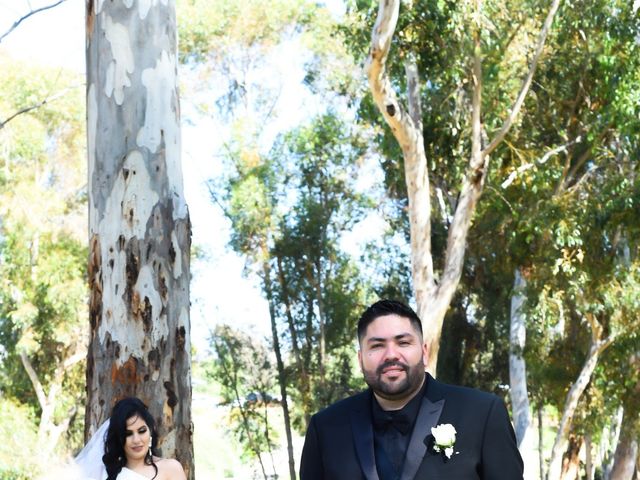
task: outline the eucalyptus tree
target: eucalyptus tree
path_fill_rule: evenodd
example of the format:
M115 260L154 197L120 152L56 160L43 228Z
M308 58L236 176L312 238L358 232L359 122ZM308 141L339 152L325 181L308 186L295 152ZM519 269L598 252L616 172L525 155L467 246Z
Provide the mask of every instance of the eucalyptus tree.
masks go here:
M528 282L540 260L540 248L549 248L549 243L537 242L563 214L572 225L579 210L563 209L569 197L587 195L602 200L608 189L624 178L615 176L607 188L602 181L586 190L599 168L614 168L621 152L632 159L636 148L634 142L637 116L633 93L637 81L635 9L629 2L589 2L579 11L563 5L541 54L535 79L522 105L522 113L492 154L493 169L483 172L486 200L479 203L467 239L469 246L458 293L454 296L448 319L457 324L449 330L445 324L445 335L456 335L454 345L445 347L443 373L463 376L466 368L469 382L482 385L490 370L500 375L493 384L504 376L491 365L507 359L500 344L508 336L509 300L515 301L514 309L527 324L528 333L537 342L540 326L534 318L526 318L530 308L517 308L517 301L535 302L538 295L527 287L514 288L514 272ZM415 130L424 141L430 184L427 190L437 215L430 216L432 258L445 258L456 209L461 203L453 185L464 181L466 164L459 160L471 146L474 77L467 74L471 68L475 42L466 32L470 12L468 2L412 2L411 9L400 11L394 45L398 52L385 57L393 88L399 89L411 87L400 61L413 62L409 52L415 52L415 60L426 81L421 88L422 127ZM483 68L482 81L482 145L488 147L490 131L502 132L504 114L522 89L518 79L530 72L524 58L536 58L531 43L547 13L539 2L510 3L508 8L500 2L484 2L481 26L488 26L481 39ZM401 199L409 197L399 175L406 161L392 131L386 128L377 138L385 157L384 164L388 191ZM345 30L354 50L363 52L374 2L355 2L352 11L352 24ZM529 355L529 345L512 346L512 356L522 364L523 355L534 363L535 395L545 388L545 377L537 375L541 352ZM367 96L361 104L361 115L369 120L377 114ZM603 236L588 239L595 246L612 235L595 224ZM391 113L408 121L408 115L392 101ZM624 170L634 178L632 160ZM555 213L551 218L545 202L554 205ZM489 326L504 337L488 335ZM519 385L526 386L526 375L520 375ZM445 270L445 260L435 266ZM597 209L597 203L590 203L589 208ZM520 398L527 400L526 388ZM633 196L632 188L623 195Z
M323 223L324 233L318 231L314 222L323 220L317 201L316 186L308 185L308 192L296 191L304 174L295 168L294 155L280 141L270 153L275 124L283 124L290 129L292 121L282 114L283 103L290 101L290 92L282 90L284 72L274 70L272 66L284 45L295 43L304 50L309 69L306 79L314 92L321 91L326 78L350 88L348 68L324 69L324 65L342 65L344 52L332 34L330 15L317 4L306 0L270 2L218 0L214 2L180 2L179 7L183 64L201 85L201 79L224 86L224 94L198 97L196 103L200 110L221 119L223 125L231 125L225 155L230 164L229 175L220 182L213 182L212 195L232 221L231 246L248 260L248 269L259 277L269 308L269 319L287 440L289 476L296 477L292 438L292 417L289 406L290 388L299 378L303 385L301 401L307 415L311 407L314 379L328 377L327 373L336 363L331 359L333 307L325 298L326 292L341 288L334 278L339 263L345 274L349 267L344 259L333 261L327 258L326 233L331 227ZM289 234L298 236L313 257L296 278L291 270L293 253L287 239ZM323 171L311 168L314 151L305 156L306 167L315 180L333 168L323 159ZM297 218L293 210L307 208L314 209L313 226L302 225L302 217ZM312 326L302 342L301 317ZM305 292L298 292L292 284L304 276ZM306 204L294 207L292 201L299 196L304 197ZM340 150L329 138L327 149ZM278 158L276 149L287 155L287 160ZM293 303L303 311L287 309ZM309 239L311 228L316 228L313 240ZM307 296L304 303L297 297L298 293ZM327 178L327 185L339 179ZM285 216L285 208L292 210Z
M159 448L163 455L180 459L189 478L194 479L191 414L189 278L191 224L184 196L180 156L180 126L177 81L176 21L173 2L91 2L87 3L87 141L89 172L89 266L91 340L88 355L86 435L90 435L108 416L113 403L122 396L135 395L147 403L159 426Z
M269 457L274 477L277 477L273 453L277 438L274 427L269 418L269 410L272 400L271 395L275 386L275 373L271 365L271 356L269 350L263 342L227 325L217 325L211 338L215 356L208 374L221 384L221 391L224 403L230 406L234 434L243 448L243 456L257 459L264 479L270 478L264 457Z
M392 39L398 22L400 1L380 1L377 19L372 31L370 48L366 63L366 69L373 100L389 126L402 151L408 200L412 253L412 277L418 313L423 320L425 338L429 344L428 370L436 374L440 340L444 318L462 274L467 237L477 202L482 192L488 170L490 154L502 143L517 117L530 87L560 0L553 0L542 25L519 90L507 92L512 99L507 113L496 112L492 122L488 122L483 110L483 91L492 89L484 86L487 74L483 70L483 58L492 50L491 43L495 41L495 33L489 33L489 15L497 12L497 4L477 0L472 8L466 1L458 5L414 5L415 12L407 16L415 19L428 15L421 10L443 10L444 15L451 14L456 30L465 22L472 25L470 38L461 30L453 34L456 43L468 43L468 70L464 65L460 76L464 76L462 95L468 94L469 128L468 161L466 167L462 167L459 194L452 209L442 273L435 275L431 246L431 196L428 167L423 132L423 119L421 89L417 48L411 44L416 38L417 24L409 21L408 28L401 33L407 40L399 55L404 66L408 96L408 108L399 102L387 67ZM427 76L427 80L436 84L436 80ZM503 39L508 34L501 31Z
M365 139L331 112L316 118L310 125L302 126L282 136L271 152L275 169L283 172L288 182L279 191L281 215L278 234L272 250L278 281L275 291L280 307L277 312L285 326L292 353L292 383L300 385L295 391L306 424L315 411L351 393L355 385L353 378L353 336L358 316L371 292L357 262L341 249L340 240L373 206L368 198L357 190L358 162L366 153Z
M82 379L87 338L83 320L86 315L86 278L84 264L86 253L83 243L86 221L82 188L86 181L83 161L83 110L79 90L70 90L67 95L38 108L29 108L51 92L78 80L70 73L29 66L6 58L0 58L0 117L7 119L14 112L24 112L4 122L0 134L0 337L1 361L0 390L4 398L11 399L33 411L38 419L37 440L40 446L42 462L46 462L61 438L69 438L77 446L78 414L82 414L84 402Z
M356 158L364 152L362 140L345 124L329 113L279 138L268 154L260 154L253 142L237 139L229 150L230 174L216 198L231 221L231 246L247 258L252 269L260 278L264 295L268 302L272 338L288 443L290 476L296 478L291 440L292 418L289 403L292 388L301 412L298 418L308 419L313 411L344 395L352 384L350 359L353 352L346 350L352 345L356 316L363 304L364 287L355 268L338 246L341 235L357 220L364 204L354 189Z
M558 62L542 65L538 72L538 81L524 107L529 112L510 138L510 147L501 164L500 202L505 202L511 212L505 227L512 239L506 249L525 278L535 282L547 264L555 264L555 272L529 291L526 287L520 290L532 305L548 297L538 289L543 287L566 293L569 289L562 279L566 273L572 277L570 284L582 301L555 298L563 307L555 313L566 312L560 318L578 317L592 337L592 349L587 344L575 352L579 359L590 351L582 366L575 371L573 386L557 407L564 413L551 467L557 470L559 458L564 452L572 416L604 350L620 335L628 335L631 324L596 315L586 317L586 305L602 304L621 282L633 291L633 282L619 266L624 256L619 246L624 243L632 259L635 247L625 239L634 237L637 222L630 213L635 208L637 168L635 157L638 146L633 132L638 129L636 93L638 86L637 36L638 28L631 4L591 1L579 12L567 10L559 17L556 33L549 43ZM536 342L541 342L540 329L534 307L528 327ZM575 351L575 339L568 328L556 341L568 342L570 351ZM545 357L532 345L535 354L528 358L535 363ZM537 376L533 384L547 384L551 379ZM554 329L544 329L552 338ZM622 204L617 199L621 196L626 199ZM562 330L561 322L555 328Z

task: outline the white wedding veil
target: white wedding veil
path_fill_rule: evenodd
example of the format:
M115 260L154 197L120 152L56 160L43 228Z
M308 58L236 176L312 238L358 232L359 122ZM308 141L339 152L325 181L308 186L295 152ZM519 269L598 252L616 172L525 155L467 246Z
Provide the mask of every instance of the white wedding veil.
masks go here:
M104 454L105 443L107 432L109 425L109 420L106 420L99 428L80 452L74 459L76 466L80 471L78 472L83 480L103 480L106 476L106 470L102 458Z

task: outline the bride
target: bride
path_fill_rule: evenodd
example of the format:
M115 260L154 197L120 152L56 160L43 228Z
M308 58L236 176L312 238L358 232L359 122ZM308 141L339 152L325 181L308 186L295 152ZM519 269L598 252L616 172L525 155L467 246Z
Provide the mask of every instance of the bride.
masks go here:
M102 425L76 459L76 463L84 472L84 478L99 480L186 480L186 475L181 465L177 460L160 458L154 454L157 438L154 420L142 401L134 397L121 399L115 404L110 419Z

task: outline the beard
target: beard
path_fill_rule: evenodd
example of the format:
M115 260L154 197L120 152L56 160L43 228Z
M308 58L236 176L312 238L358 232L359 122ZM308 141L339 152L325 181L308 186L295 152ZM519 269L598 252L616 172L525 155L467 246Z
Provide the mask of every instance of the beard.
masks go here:
M378 395L383 398L389 400L400 400L412 396L420 387L425 377L425 372L424 363L421 359L416 365L410 365L396 361L391 361L383 363L374 370L370 370L362 369L365 381L370 388ZM400 367L405 373L404 380L392 382L383 379L383 370L390 367Z

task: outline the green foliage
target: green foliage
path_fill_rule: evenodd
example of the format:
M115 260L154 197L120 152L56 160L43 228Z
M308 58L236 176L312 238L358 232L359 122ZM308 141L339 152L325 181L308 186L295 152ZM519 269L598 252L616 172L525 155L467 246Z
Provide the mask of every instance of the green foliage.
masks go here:
M0 119L4 120L16 112L37 105L53 95L53 99L36 108L15 117L0 130L0 237L0 391L3 396L40 414L40 405L20 355L25 354L46 394L53 388L62 388L55 400L53 423L58 424L72 417L71 427L65 434L72 449L82 444L82 422L72 420L82 419L84 391L84 367L82 361L66 369L63 365L75 354L82 354L86 340L87 296L85 271L86 257L86 195L81 193L86 182L84 147L84 103L81 89L74 88L77 76L61 71L31 67L0 57ZM50 446L41 438L40 460Z
M293 403L296 407L295 423L302 429L313 412L353 390L353 366L347 359L347 352L353 356L353 341L357 316L370 295L354 260L340 249L340 240L365 214L371 206L370 200L354 187L358 165L367 148L356 129L351 128L331 112L278 138L269 155L263 156L244 139L252 135L243 134L231 150L230 158L235 174L228 180L224 203L233 228L231 242L235 250L247 256L262 279L265 293L271 304L275 323L285 332L283 345L288 345L289 364L286 369L286 383L292 386ZM340 374L334 374L332 369L340 369Z
M269 409L275 404L268 400L276 397L272 394L276 388L275 374L268 348L262 343L248 335L225 325L217 325L211 341L216 355L209 372L210 377L220 383L222 397L225 404L230 406L229 422L235 438L242 447L245 458L257 458L262 453L271 452L278 440L273 426L269 421Z
M37 425L33 412L30 408L0 396L0 437L2 441L0 445L0 478L8 480L28 480L34 478L38 470L38 446L36 433Z
M285 35L295 29L303 27L314 9L314 4L304 0L279 0L267 3L256 0L250 0L240 3L230 0L180 0L177 9L182 61L203 62L209 60L224 62L230 58L230 50L235 50L239 48L256 49L261 52L265 52L280 42Z
M637 378L629 363L639 348L636 332L638 328L638 193L640 54L638 17L629 1L588 0L576 8L575 2L563 2L550 33L532 86L521 113L503 143L491 154L489 176L468 240L468 249L461 284L445 321L439 360L439 378L497 391L508 382L507 368L509 311L515 268L520 269L528 282L527 296L528 333L526 350L530 392L535 403L549 403L561 411L566 392L582 367L592 337L584 315L595 315L604 333L620 335L601 360L580 407L577 431L598 431L607 415L622 404L636 412L632 397L637 395ZM423 132L432 188L432 253L437 267L441 266L448 228L447 213L456 207L458 185L469 157L472 13L467 2L418 0L402 4L388 65L394 87L402 100L406 85L402 62L410 54L415 54L422 80ZM481 20L483 73L482 123L487 139L499 128L520 87L548 2L491 0L484 3ZM396 218L401 230L408 231L403 168L397 143L367 94L358 106L361 120L381 125L375 140L381 153L388 196L398 199ZM356 58L366 58L378 2L351 1L347 20L341 30Z

